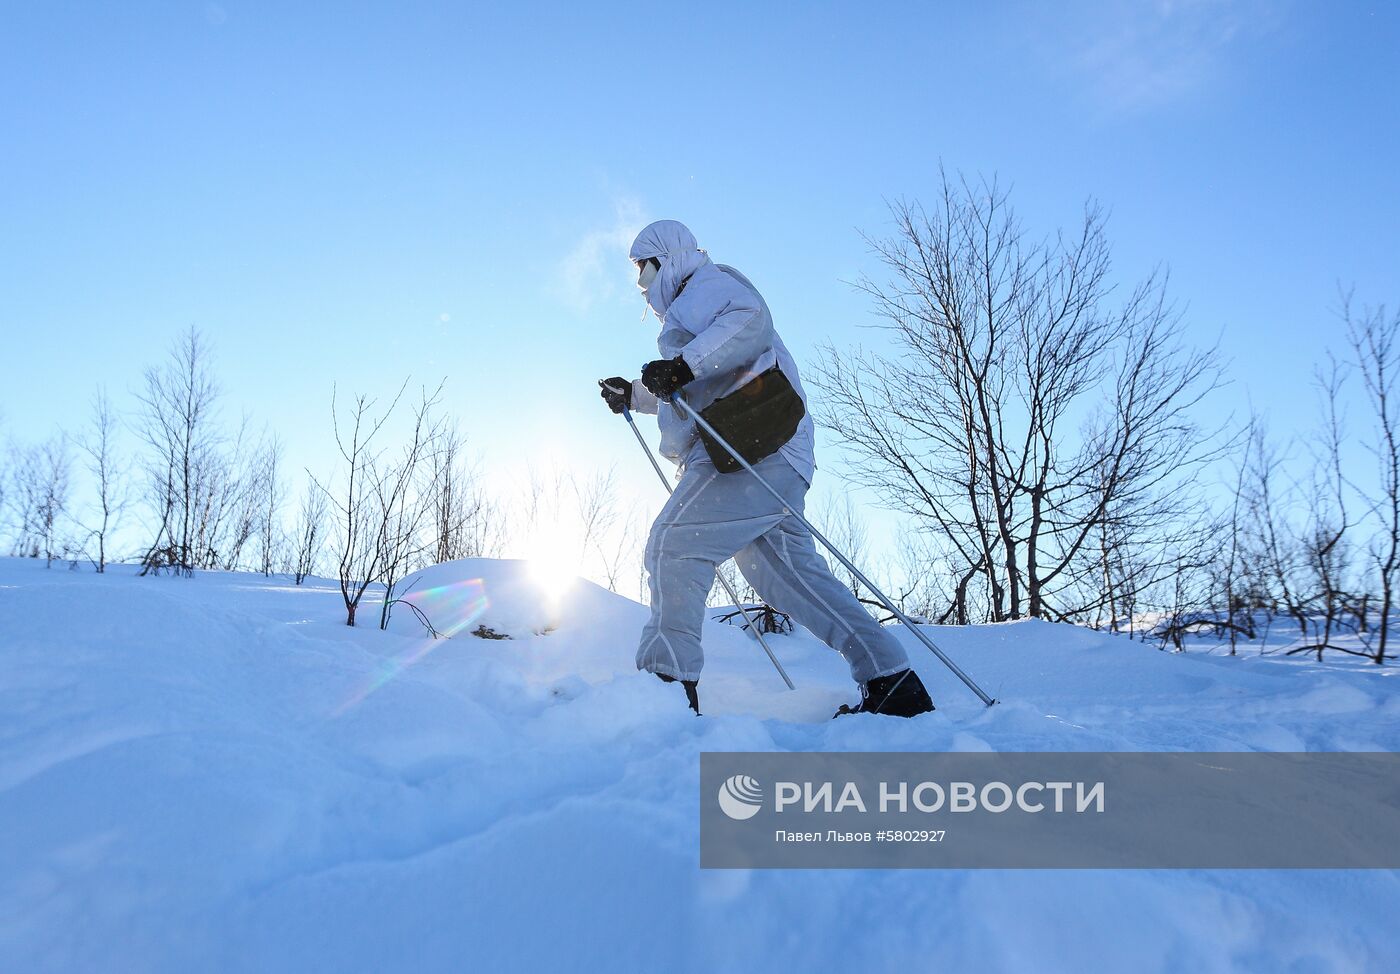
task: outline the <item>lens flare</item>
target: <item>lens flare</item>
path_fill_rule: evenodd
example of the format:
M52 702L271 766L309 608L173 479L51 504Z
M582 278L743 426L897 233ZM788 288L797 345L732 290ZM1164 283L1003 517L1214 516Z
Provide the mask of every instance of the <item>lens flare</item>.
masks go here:
M479 618L489 605L483 580L476 578L463 580L426 589L410 591L399 597L402 601L413 605L441 636L451 637Z
M451 637L481 617L489 605L482 579L476 578L416 591L400 596L401 601L414 605L440 637ZM432 652L440 643L440 639L429 636L405 651L383 662L376 673L332 712L338 717L356 706Z

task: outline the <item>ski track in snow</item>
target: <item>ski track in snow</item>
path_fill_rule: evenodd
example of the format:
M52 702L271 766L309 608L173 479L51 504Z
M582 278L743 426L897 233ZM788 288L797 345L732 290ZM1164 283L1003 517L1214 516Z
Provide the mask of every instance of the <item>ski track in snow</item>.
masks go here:
M540 591L519 562L468 561L429 569L413 586L436 627L463 624L456 639L430 641L408 612L378 632L378 606L363 606L360 628L346 628L336 583L215 573L142 579L122 565L103 576L0 558L0 969L21 971L808 970L852 966L873 970L1084 971L1351 971L1395 969L1400 933L1382 914L1400 898L1396 873L1387 871L699 871L697 761L702 751L1400 750L1400 687L1394 666L1163 652L1122 638L1037 621L928 632L1002 704L987 710L908 633L899 633L940 709L914 721L829 715L855 695L839 656L802 634L771 640L799 688L788 693L755 642L729 626L707 627L701 720L689 714L679 688L634 672L633 654L646 609L581 581L555 599ZM496 642L464 635L479 623L516 638Z

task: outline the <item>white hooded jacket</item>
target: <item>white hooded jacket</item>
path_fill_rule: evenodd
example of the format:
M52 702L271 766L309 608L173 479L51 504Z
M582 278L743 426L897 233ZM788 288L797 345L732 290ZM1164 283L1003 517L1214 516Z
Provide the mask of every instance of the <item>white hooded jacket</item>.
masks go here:
M732 267L714 264L682 223L667 220L656 222L643 229L632 245L630 256L633 261L656 257L661 267L647 294L647 301L662 323L657 347L663 359L682 357L696 377L679 392L697 412L778 364L806 405L807 401L795 363L775 330L767 304L748 279ZM670 404L662 404L636 380L633 387L633 406L640 412L658 414L662 453L683 468L707 456L694 424ZM814 425L808 412L793 437L779 452L810 486L814 472Z

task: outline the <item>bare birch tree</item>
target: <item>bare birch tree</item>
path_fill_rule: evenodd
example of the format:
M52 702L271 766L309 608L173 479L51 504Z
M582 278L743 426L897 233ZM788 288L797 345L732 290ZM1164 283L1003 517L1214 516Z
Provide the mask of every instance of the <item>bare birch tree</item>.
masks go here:
M327 507L327 495L316 483L310 483L305 491L294 529L291 571L296 585L301 585L307 577L314 573L324 544Z
M217 568L232 571L245 566L245 551L256 539L261 521L262 493L266 439L255 445L250 442L250 417L245 414L234 437L227 442L220 436L220 448L211 452L204 463L196 522L195 549L201 553L197 567Z
M611 467L606 471L587 477L570 474L567 480L574 504L581 559L594 549L599 549L604 539L613 529L618 517L616 502L616 467Z
M471 463L465 451L465 439L457 425L443 427L439 449L431 453L432 530L435 536L433 562L438 564L470 557L480 557L478 521L493 514L481 485L478 471Z
M128 500L125 464L115 454L115 440L120 428L120 423L104 388L94 394L91 405L92 410L87 432L79 442L80 448L87 458L87 469L92 479L95 492L95 522L87 528L88 535L96 544L96 557L92 560L97 573L104 573L107 562L107 540L125 509Z
M637 503L633 500L615 522L612 533L600 541L598 547L600 563L609 591L618 592L624 578L630 577L633 568L640 563L639 550L646 521L641 514Z
M46 567L50 567L55 558L66 556L68 547L62 544L59 537L59 527L69 511L72 459L68 437L60 432L43 443L38 452L40 483L37 529L43 543Z
M272 574L286 540L283 532L281 510L284 502L286 489L281 472L283 453L282 441L274 433L255 457L249 492L249 506L253 511L253 536L256 541L257 568L265 577Z
M431 504L421 488L422 467L435 452L440 429L430 414L441 392L424 393L414 411L408 440L394 456L381 443L384 427L394 413L408 385L406 380L383 411L376 411L376 401L364 395L357 396L343 416L334 390L332 396L333 433L342 464L341 481L318 485L327 498L333 520L332 545L349 627L355 625L358 609L369 586L382 583L387 591L380 623L384 623L394 584L422 545L421 530Z
M147 459L148 499L156 516L156 527L144 560L143 574L154 568L169 567L187 575L197 567L211 567L217 556L210 524L222 513L226 485L221 481L226 469L219 456L220 436L216 426L216 410L220 392L212 374L209 347L196 328L191 327L173 344L166 364L146 369L139 397L138 432L151 451Z
M39 557L40 543L36 529L41 491L37 450L12 439L7 443L4 480L8 503L7 508L14 525L10 552L13 557Z
M428 529L435 512L433 466L437 462L444 425L431 414L440 399L441 385L430 395L425 391L414 410L410 434L397 459L381 468L375 491L375 510L378 521L379 577L385 588L379 624L381 629L387 629L397 583L404 575L427 562L434 540Z
M59 432L39 444L25 447L12 443L9 448L10 482L17 523L17 532L11 554L18 556L45 559L48 568L56 558L67 556L69 545L59 535L69 513L72 463L71 449L66 434Z

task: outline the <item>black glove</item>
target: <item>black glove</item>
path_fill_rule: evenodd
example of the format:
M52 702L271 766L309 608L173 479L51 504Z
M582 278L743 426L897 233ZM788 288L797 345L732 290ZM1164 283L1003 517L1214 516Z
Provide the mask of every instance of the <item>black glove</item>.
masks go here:
M599 381L601 395L613 413L620 414L631 407L632 383L624 378L616 376Z
M680 355L670 360L658 360L650 362L643 367L641 379L644 386L660 399L668 399L683 386L695 378L693 372Z

